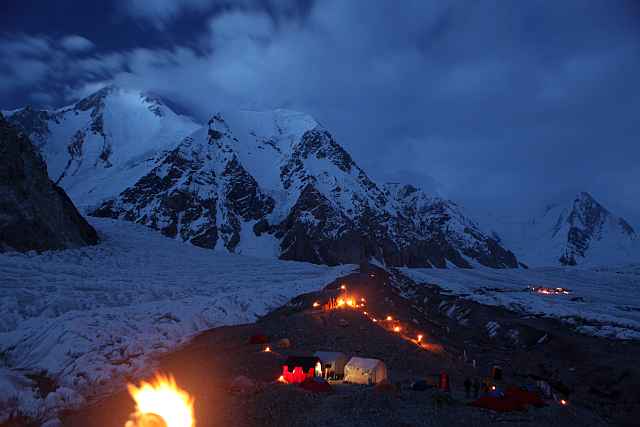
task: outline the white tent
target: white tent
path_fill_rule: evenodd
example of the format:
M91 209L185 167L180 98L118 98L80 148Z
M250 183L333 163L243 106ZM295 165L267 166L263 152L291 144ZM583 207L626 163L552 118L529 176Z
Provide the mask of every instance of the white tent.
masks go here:
M327 370L331 372L335 375L342 376L344 373L344 369L346 364L348 360L346 355L340 352L321 351L317 351L314 355L320 359L322 364L323 373L327 373Z
M345 374L344 381L347 382L359 384L375 384L387 379L387 369L383 362L377 359L354 357L353 356L346 365L344 371Z

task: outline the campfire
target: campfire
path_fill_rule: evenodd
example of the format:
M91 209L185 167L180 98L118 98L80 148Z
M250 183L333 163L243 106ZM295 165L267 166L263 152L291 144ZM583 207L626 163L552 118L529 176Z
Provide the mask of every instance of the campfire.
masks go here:
M532 286L531 288L530 286L531 291L539 294L548 295L567 295L571 293L571 291L565 288L560 287L552 288L540 286L534 287L536 286Z
M173 377L169 376L157 375L150 383L143 381L139 387L132 384L128 384L129 391L136 404L136 412L132 414L124 427L195 427L194 400L186 391L178 387Z

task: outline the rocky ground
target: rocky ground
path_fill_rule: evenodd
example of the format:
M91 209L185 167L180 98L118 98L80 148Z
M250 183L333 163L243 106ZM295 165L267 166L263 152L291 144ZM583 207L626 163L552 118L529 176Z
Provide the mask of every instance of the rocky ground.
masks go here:
M368 269L333 282L324 292L300 296L251 325L217 328L200 335L184 348L158 361L158 370L175 375L178 383L195 396L197 426L406 426L461 425L467 426L502 425L596 426L613 425L633 425L639 415L638 372L635 364L640 354L640 345L578 335L553 320L523 317L509 311L488 307L442 295L437 288L416 284L397 274L389 275L380 269ZM280 361L289 354L309 355L316 350L336 350L351 355L380 358L387 364L395 390L353 385L336 385L332 394L313 394L297 387L273 382L280 375ZM533 384L538 376L550 380L570 403L563 407L552 401L544 408L509 414L500 414L470 407L462 383L466 377L486 377L494 363L500 363L506 372L501 386ZM124 391L76 412L64 414L63 426L123 426L134 404ZM311 308L314 301L323 301L339 292L340 284L347 284L348 292L367 298L366 308L323 311ZM433 390L421 392L410 390L411 381L423 378L433 381L443 370L450 375L453 384L450 394ZM283 337L290 340L291 348L263 352L264 345L249 345L248 338L255 334L266 334L274 343ZM245 392L234 393L229 386L240 374L250 378L256 385ZM507 332L490 336L482 326L488 317L497 320ZM372 316L381 319L388 315L395 317L393 322L372 322ZM420 346L413 340L420 332L428 345ZM403 327L400 333L391 330L395 325Z

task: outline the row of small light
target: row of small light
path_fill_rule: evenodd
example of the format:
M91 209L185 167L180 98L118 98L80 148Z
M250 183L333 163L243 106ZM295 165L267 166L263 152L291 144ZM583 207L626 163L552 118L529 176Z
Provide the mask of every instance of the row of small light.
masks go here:
M347 299L339 299L337 306L339 308L346 306L353 308L358 308L365 305L367 299L363 298L360 299L361 304L354 303L355 300L352 298ZM416 339L407 338L422 348L423 337L424 338L423 334L418 334ZM362 311L363 315L368 318L374 323L378 323L380 321L374 316L370 315L368 311ZM402 328L400 325L396 325L392 328L393 332L400 334L402 332ZM393 316L389 315L382 321L390 322L394 322ZM316 301L312 304L313 308L317 308L321 306L320 301ZM341 284L340 289L341 291L346 292L347 288L346 284Z

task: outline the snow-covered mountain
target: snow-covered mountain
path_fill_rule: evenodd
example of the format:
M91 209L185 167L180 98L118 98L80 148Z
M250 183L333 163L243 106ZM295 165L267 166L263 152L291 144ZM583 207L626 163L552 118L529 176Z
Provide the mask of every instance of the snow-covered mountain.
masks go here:
M555 203L547 205L538 216L525 221L498 221L494 226L506 245L512 248L522 262L532 265L605 265L620 264L640 261L640 238L629 223L611 212L586 192L581 192L573 200L563 203Z
M394 265L445 267L449 265L469 267L476 263L494 267L514 267L518 265L515 256L463 215L459 207L447 200L430 198L414 187L386 188L375 184L324 127L306 114L283 110L265 112L241 111L214 115L205 126L184 139L172 150L157 158L145 175L115 198L104 203L91 213L97 216L119 218L145 224L170 237L176 237L199 246L238 253L330 264L358 262L369 257Z
M95 205L106 198L113 197L132 184L148 171L147 162L158 153L173 147L175 143L200 126L188 118L176 114L158 99L143 93L108 86L74 104L55 110L37 110L29 107L4 113L8 120L25 132L38 148L46 161L50 178L64 188L78 206Z

